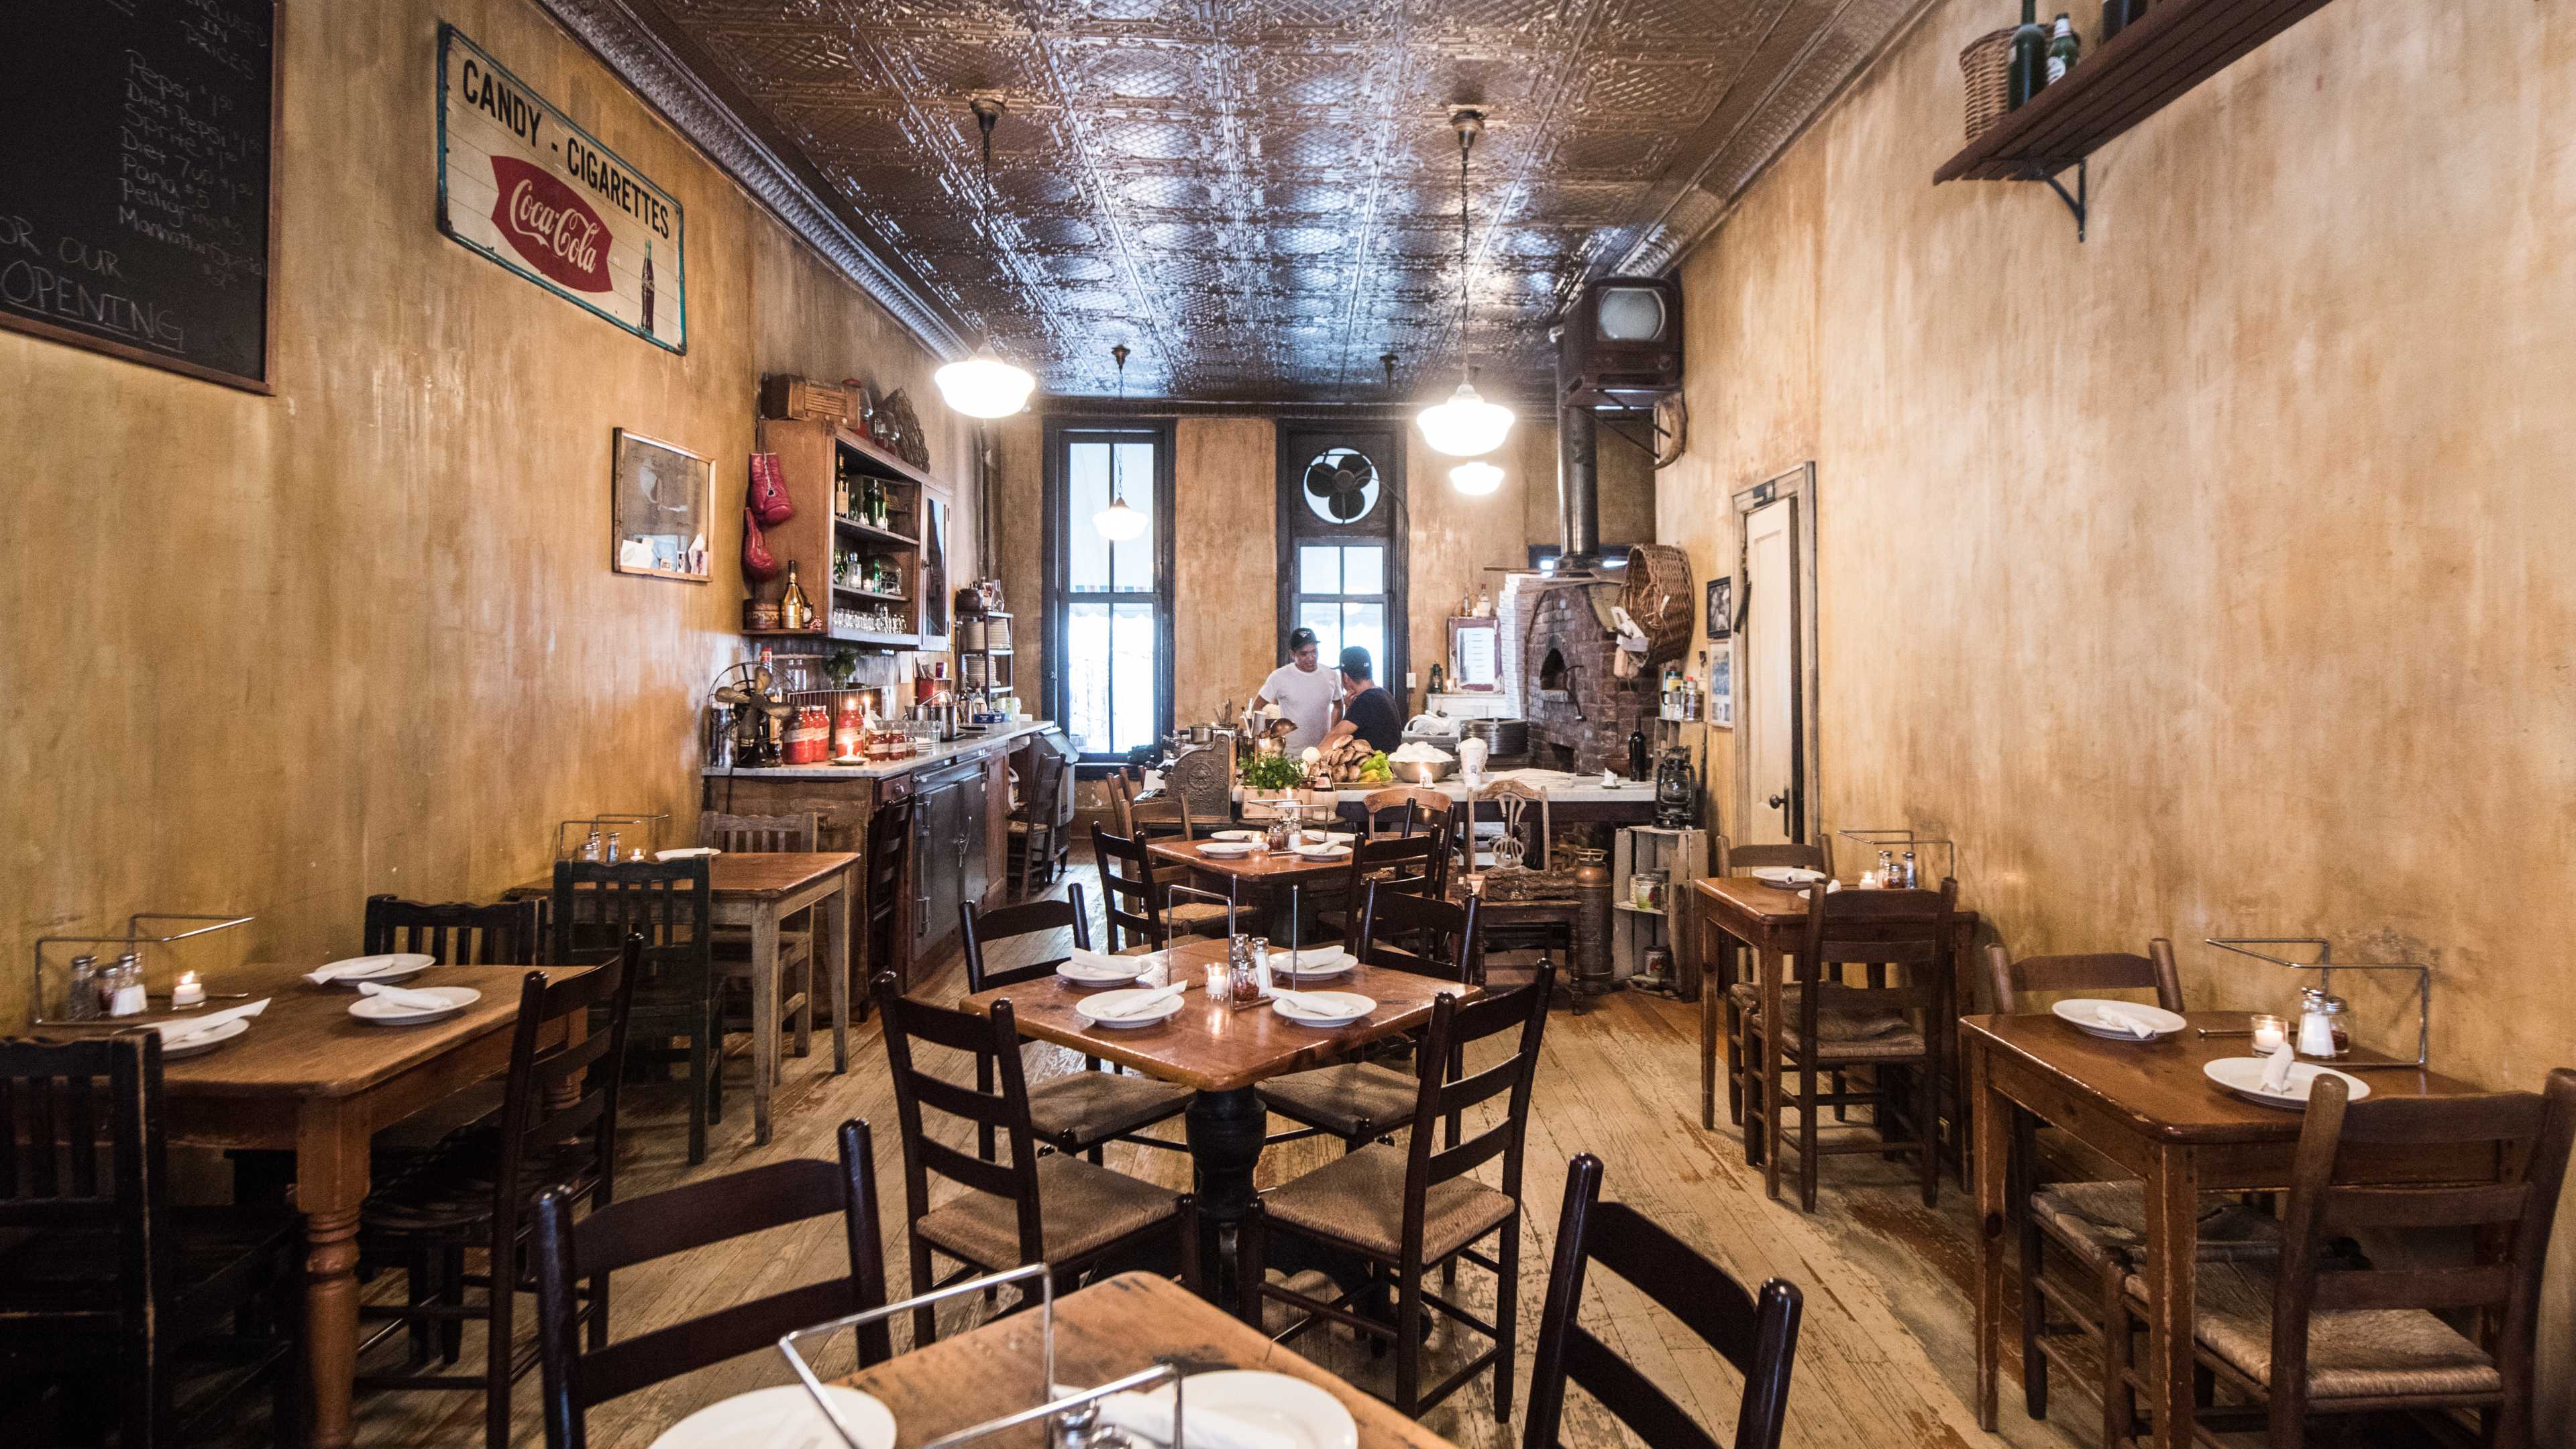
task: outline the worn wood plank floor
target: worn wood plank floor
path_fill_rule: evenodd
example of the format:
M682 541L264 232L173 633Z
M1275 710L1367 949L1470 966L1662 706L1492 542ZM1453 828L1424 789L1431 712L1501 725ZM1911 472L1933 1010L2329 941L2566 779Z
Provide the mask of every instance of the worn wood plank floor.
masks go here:
M1946 1178L1938 1211L1922 1209L1908 1165L1863 1156L1828 1159L1817 1213L1767 1201L1731 1127L1708 1133L1697 1125L1696 1007L1620 992L1584 1014L1552 1017L1533 1106L1522 1252L1520 1359L1524 1372L1536 1331L1567 1159L1586 1150L1605 1159L1608 1195L1641 1207L1750 1285L1778 1275L1804 1290L1805 1318L1786 1443L1888 1449L1998 1443L2048 1448L2091 1441L2092 1401L2070 1385L2059 1388L2058 1427L2027 1421L2008 1379L2001 1436L1982 1435L1971 1411L1970 1279L1973 1257L1968 1199ZM770 1147L750 1147L745 1093L733 1092L710 1162L689 1172L676 1087L630 1088L623 1197L790 1156L831 1157L836 1125L854 1115L875 1124L888 1268L905 1291L900 1142L882 1050L873 1025L853 1030L851 1072L833 1077L827 1045L788 1063ZM621 1337L838 1270L846 1262L835 1225L820 1222L617 1277L614 1328ZM1596 1273L1585 1320L1720 1431L1731 1425L1741 1380L1721 1361L1624 1283ZM605 1406L591 1416L591 1442L603 1449L641 1449L679 1416L729 1394L790 1379L774 1358L760 1354ZM476 1444L481 1438L480 1395L411 1393L362 1396L359 1443L369 1449ZM1520 1429L1495 1424L1485 1379L1427 1415L1428 1426L1468 1449L1517 1445ZM1364 1385L1391 1386L1392 1359L1373 1361L1345 1336L1318 1330L1299 1348ZM1578 1394L1562 1436L1572 1449L1604 1449L1634 1441ZM1186 1156L1124 1145L1111 1150L1109 1165L1178 1188L1186 1184ZM1265 1188L1322 1163L1339 1145L1311 1139L1270 1150L1259 1174ZM533 1377L519 1388L515 1444L541 1445ZM1480 1314L1491 1312L1491 1279L1466 1267L1459 1288ZM952 962L922 987L935 1000L963 992L962 963ZM1465 1345L1444 1330L1424 1371L1433 1383ZM1030 1046L1033 1077L1078 1067L1067 1053ZM981 1313L968 1303L953 1316L959 1326ZM470 1329L466 1361L480 1357Z

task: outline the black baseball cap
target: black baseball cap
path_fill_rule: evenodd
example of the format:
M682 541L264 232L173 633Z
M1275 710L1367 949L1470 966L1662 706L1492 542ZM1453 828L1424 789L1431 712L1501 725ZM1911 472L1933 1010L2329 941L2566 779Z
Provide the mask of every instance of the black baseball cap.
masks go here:
M1371 679L1373 672L1370 652L1364 647L1353 645L1342 650L1339 659L1339 670L1347 676L1356 679Z
M1288 648L1291 653L1303 648L1316 645L1319 641L1319 637L1315 630L1303 626L1293 629L1288 640Z

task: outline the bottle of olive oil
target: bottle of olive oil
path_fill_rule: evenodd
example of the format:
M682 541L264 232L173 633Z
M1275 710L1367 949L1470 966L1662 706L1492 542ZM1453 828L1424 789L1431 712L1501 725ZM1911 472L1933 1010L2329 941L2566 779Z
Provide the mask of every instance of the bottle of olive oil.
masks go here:
M2038 93L2046 85L2046 58L2047 36L2037 21L2036 0L2023 0L2023 18L2013 35L2008 75L2008 108L2017 109Z
M2053 36L2050 43L2046 65L2046 77L2049 84L2057 84L2075 66L2080 56L2080 40L2074 32L2069 14L2061 12L2055 19Z

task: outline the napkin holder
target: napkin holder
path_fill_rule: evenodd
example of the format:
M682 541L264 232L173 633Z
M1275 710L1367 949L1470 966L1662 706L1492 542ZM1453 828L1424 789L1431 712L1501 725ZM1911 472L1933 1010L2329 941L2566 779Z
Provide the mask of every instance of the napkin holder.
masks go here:
M27 1022L29 1026L67 1025L128 1027L143 1024L140 1018L129 1016L74 1023L49 1019L44 1013L46 947L54 945L116 946L137 956L138 964L146 964L149 947L167 945L251 923L255 914L139 912L128 917L123 936L47 936L35 941L29 983ZM182 929L151 935L144 934L146 922L179 924Z
M2347 1070L2426 1068L2429 1060L2429 1028L2431 969L2429 963L2406 961L2388 962L2334 961L2331 942L2325 938L2211 938L2203 938L2206 945L2264 961L2292 971L2319 971L2319 988L2331 992L2334 971L2405 972L2414 973L2418 1010L2418 1054L2414 1062L2343 1062L2338 1065ZM2299 960L2255 948L2264 947L2314 947L2315 960Z

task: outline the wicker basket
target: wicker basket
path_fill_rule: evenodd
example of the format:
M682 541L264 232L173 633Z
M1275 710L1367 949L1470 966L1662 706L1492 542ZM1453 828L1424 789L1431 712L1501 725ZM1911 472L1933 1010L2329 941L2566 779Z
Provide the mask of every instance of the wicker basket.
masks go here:
M2013 29L1994 30L1973 42L1961 52L1960 61L1965 82L1965 127L1967 143L1973 144L2009 111L2009 78Z
M1648 638L1649 648L1640 663L1647 671L1687 657L1697 605L1688 557L1680 548L1662 543L1633 546L1628 556L1625 583L1619 603Z

